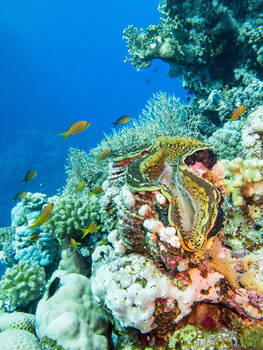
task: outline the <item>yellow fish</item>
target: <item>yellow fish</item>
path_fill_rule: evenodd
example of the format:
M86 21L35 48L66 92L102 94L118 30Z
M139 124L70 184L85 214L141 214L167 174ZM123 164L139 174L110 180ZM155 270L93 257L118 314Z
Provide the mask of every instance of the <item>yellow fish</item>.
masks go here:
M71 238L71 244L74 250L78 250L80 245L82 244L78 242L73 238Z
M14 201L18 201L16 200L21 199L25 197L27 193L27 191L20 191L17 193L16 194L13 199Z
M129 115L123 115L114 122L113 123L114 127L118 126L116 125L121 125L125 124L129 122L131 118Z
M100 161L106 158L111 152L111 150L109 149L107 150L100 155L97 159L99 161Z
M103 192L102 186L98 186L98 187L94 189L94 190L89 193L89 196L93 195L94 193L95 195L100 193Z
M97 226L94 222L91 222L88 228L85 229L81 228L79 229L84 233L82 237L80 238L83 239L85 238L87 234L92 233L96 233L99 229L101 227Z
M49 204L43 208L41 214L35 220L32 226L29 227L32 229L32 234L35 228L35 227L40 226L47 221L50 217L51 213L53 209L54 204L52 203Z
M72 136L78 134L78 133L83 131L89 127L90 126L90 122L86 121L79 121L73 124L68 128L66 132L61 133L57 134L60 135L64 136L64 141L69 137L67 136Z
M228 120L231 121L232 121L240 117L245 110L246 108L246 106L242 105L238 107L233 113L230 119Z
M75 188L75 192L78 192L82 190L86 183L86 181L81 181Z
M29 225L28 224L27 216L24 214L22 215L25 225Z
M21 181L25 184L29 181L35 178L37 174L37 171L34 169L29 169L25 175L23 180Z

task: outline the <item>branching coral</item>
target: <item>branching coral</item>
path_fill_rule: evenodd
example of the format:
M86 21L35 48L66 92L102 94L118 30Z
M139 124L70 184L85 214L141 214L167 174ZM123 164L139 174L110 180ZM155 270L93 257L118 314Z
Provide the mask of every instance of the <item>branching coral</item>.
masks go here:
M55 196L51 198L54 203L54 207L51 218L43 225L43 229L45 230L61 241L63 239L67 237L69 239L74 233L79 232L79 236L83 236L79 228L86 228L92 220L93 221L97 222L98 218L97 214L99 210L99 204L98 199L96 195L90 196L83 194L79 196L75 194L71 195L72 196L67 195Z
M130 126L123 127L121 130L114 130L112 135L105 135L105 139L91 153L97 156L107 149L111 149L116 157L119 154L130 152L135 149L151 145L152 141L158 136L163 135L184 135L197 138L202 139L200 130L203 120L202 115L197 113L193 107L181 104L179 99L172 95L169 95L163 92L158 92L149 100L139 116L138 120L134 120Z
M1 280L0 285L0 296L2 305L6 310L11 311L25 307L32 302L37 300L42 294L44 290L45 284L45 273L44 269L36 264L30 266L30 262L20 262L19 264L7 269Z
M225 174L225 184L226 194L231 194L233 203L236 206L243 206L246 199L253 198L255 201L261 198L263 194L263 177L262 173L263 165L263 161L258 159L250 159L244 160L241 158L236 158L232 161L226 160L222 160L222 165L224 166Z

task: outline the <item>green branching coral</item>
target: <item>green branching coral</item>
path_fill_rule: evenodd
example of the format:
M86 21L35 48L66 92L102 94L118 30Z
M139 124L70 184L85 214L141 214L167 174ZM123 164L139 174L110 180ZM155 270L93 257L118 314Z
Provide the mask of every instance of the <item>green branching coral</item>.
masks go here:
M36 264L32 265L27 261L25 262L21 261L20 263L12 267L7 269L0 282L0 300L3 308L8 311L13 311L17 309L23 308L32 302L40 298L43 293L45 286L45 272L44 268Z
M70 236L79 232L80 237L83 235L79 228L86 228L92 220L93 221L97 222L98 220L97 214L99 210L99 203L97 195L88 196L84 191L82 194L78 194L55 196L51 198L54 204L54 207L51 218L43 225L43 229L48 232L54 236L60 241L67 237L70 238Z
M150 146L155 138L161 135L187 136L199 139L203 139L200 132L200 127L203 120L202 115L195 113L195 109L191 106L181 104L179 98L177 98L173 95L169 95L163 92L158 92L149 100L139 116L138 120L135 120L127 126L122 128L119 130L114 130L111 135L105 135L105 137L99 145L90 152L95 156L100 154L107 149L111 149L114 155L124 154L145 146Z
M67 183L65 188L63 192L66 195L74 195L76 192L76 187L80 182L84 181L85 185L81 191L81 194L86 193L87 194L102 183L102 182L106 177L108 170L108 158L100 162L96 159L106 150L94 152L87 153L78 149L70 148L67 161L66 172L68 175ZM96 174L101 174L97 177Z

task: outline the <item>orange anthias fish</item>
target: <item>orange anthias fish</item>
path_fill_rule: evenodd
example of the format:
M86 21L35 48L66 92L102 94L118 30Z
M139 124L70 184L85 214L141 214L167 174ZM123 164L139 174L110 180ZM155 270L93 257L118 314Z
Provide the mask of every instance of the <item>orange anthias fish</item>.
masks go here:
M131 118L129 115L123 115L114 122L113 123L114 127L118 126L116 125L121 125L125 124L129 122Z
M40 234L34 234L30 235L31 236L27 239L31 242L35 242L36 241L41 237Z
M78 133L83 131L89 127L90 126L90 122L86 121L79 121L73 124L68 128L66 132L61 133L57 134L60 135L64 136L64 141L69 137L67 136L72 136L78 134Z
M87 229L80 228L81 232L82 230L84 234L82 234L84 235L80 238L83 239L85 238L87 234L92 233L96 233L99 229L100 227L98 226L93 222L92 221Z
M75 191L76 193L82 190L86 183L86 181L82 181L75 187Z
M103 192L102 186L98 186L98 187L94 189L94 190L89 193L89 196L94 195L95 193L95 195L100 193Z
M34 222L32 226L29 227L32 229L32 234L35 228L35 227L40 226L46 222L50 217L51 213L53 209L54 204L52 203L49 204L43 208L42 212L41 212L40 216L37 217Z
M238 107L233 113L230 119L228 120L231 121L235 120L240 117L245 110L246 108L246 106L242 105Z
M100 161L106 158L111 152L111 150L109 149L107 150L100 155L97 159L99 161Z
M74 250L78 250L80 245L82 244L78 242L73 238L71 238L71 244Z

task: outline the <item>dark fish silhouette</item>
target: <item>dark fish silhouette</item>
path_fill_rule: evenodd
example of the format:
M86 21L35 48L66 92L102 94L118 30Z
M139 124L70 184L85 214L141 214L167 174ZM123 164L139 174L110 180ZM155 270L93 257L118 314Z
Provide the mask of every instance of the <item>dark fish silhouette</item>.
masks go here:
M21 199L25 197L27 193L27 191L18 191L20 192L16 193L13 199L13 201L18 201L16 200Z
M30 181L36 177L37 173L38 172L34 169L29 169L25 175L23 180L21 181L25 184L29 181Z
M59 287L60 282L60 278L58 277L56 277L51 283L48 288L48 294L47 299L48 299L54 295L58 289Z
M101 171L96 173L92 176L92 177L90 182L95 183L103 174L103 172Z

